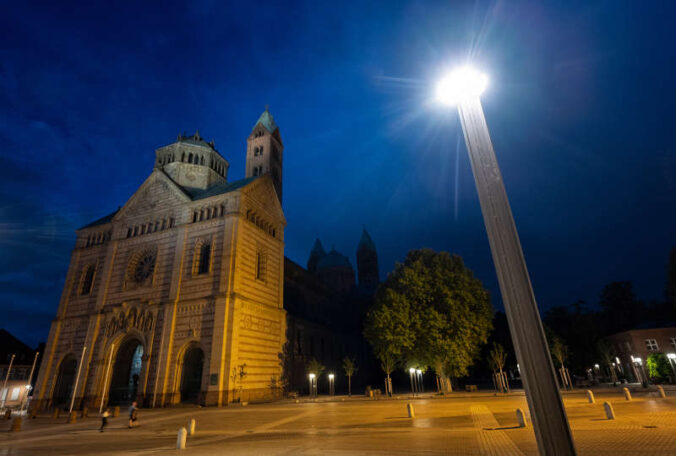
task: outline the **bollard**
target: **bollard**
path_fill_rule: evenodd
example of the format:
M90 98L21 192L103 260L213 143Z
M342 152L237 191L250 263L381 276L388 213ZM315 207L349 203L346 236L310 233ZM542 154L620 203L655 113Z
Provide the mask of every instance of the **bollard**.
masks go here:
M189 423L188 431L188 435L192 437L195 433L196 421L195 419L191 419Z
M610 420L614 420L615 418L614 409L613 411L612 405L608 402L604 402L604 407L607 419Z
M88 417L88 408L84 406L81 412L81 418L85 418Z
M54 419L58 419L60 415L60 410L59 408L55 408L52 413L52 418Z
M113 417L118 417L120 412L120 408L119 406L115 406L113 410Z
M408 403L407 405L408 417L411 418L415 418L414 408L412 403Z
M587 390L587 395L588 401L590 404L594 404L595 403L595 399L592 391L591 390Z
M78 412L74 411L70 413L68 421L68 424L73 424L77 422L77 413Z
M4 417L6 420L10 420L11 419L11 415L12 413L10 409L7 409L4 413Z
M518 427L523 428L527 426L526 418L524 412L519 408L516 409L516 414L518 425Z
M187 432L185 428L181 427L178 432L177 438L176 449L185 449Z
M661 398L667 399L666 398L666 394L662 386L660 385L658 385L657 388L659 394Z
M629 389L625 387L624 389L623 387L625 399L628 401L631 401L632 399L631 393L630 393Z
M10 431L13 432L17 432L21 430L22 423L22 419L21 417L17 417L13 420Z
M29 415L31 419L36 419L37 417L38 411L37 407L30 409L30 413Z

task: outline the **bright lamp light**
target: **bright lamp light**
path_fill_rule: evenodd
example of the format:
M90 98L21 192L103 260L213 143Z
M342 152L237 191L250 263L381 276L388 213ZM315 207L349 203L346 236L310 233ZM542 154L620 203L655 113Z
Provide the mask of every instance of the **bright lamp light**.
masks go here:
M419 368L416 372L417 374L421 374L422 372Z
M667 354L667 357L670 359L676 359L676 354L672 353L668 353L670 354Z
M410 374L412 374L416 371L415 370L414 368L410 368L409 370Z
M334 374L329 374L329 379L334 379Z
M314 373L310 373L309 376L310 379L314 379L315 378L315 374Z
M436 97L442 104L453 105L466 100L479 97L485 90L488 84L488 77L484 74L468 66L464 66L454 70L439 82L436 89Z

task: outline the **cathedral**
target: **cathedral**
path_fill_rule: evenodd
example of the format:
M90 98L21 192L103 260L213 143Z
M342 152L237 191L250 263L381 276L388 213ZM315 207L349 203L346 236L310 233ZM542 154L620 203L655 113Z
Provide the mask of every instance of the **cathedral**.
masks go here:
M281 396L282 366L280 358L286 339L286 312L283 305L284 273L284 231L286 223L282 208L282 174L283 146L279 128L266 107L247 138L245 179L230 182L227 178L229 163L214 146L199 135L179 135L175 142L156 150L153 172L123 206L116 211L77 230L77 236L58 309L51 326L34 397L39 407L67 407L73 397L75 407L126 404L137 399L143 406L156 407L187 402L221 406L233 401L268 400Z

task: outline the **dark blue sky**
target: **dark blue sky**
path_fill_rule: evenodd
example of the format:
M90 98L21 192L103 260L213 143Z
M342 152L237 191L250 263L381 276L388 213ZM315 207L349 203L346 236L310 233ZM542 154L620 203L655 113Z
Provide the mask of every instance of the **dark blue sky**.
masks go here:
M470 59L490 74L491 82L483 103L540 306L544 309L585 299L594 304L605 282L631 279L644 300L662 297L667 253L674 244L676 177L674 94L673 2L623 2L618 0L595 2L357 2L84 2L9 2L0 18L0 301L1 325L32 345L46 338L50 320L55 316L76 228L121 206L151 172L155 148L172 142L179 132L199 130L230 162L230 181L244 176L245 138L267 103L280 126L284 144L284 207L287 219L286 255L304 265L315 237L349 255L353 261L363 223L378 246L383 275L412 248L428 247L459 253L499 300L497 284L472 177L456 112L430 102L435 80L452 64Z

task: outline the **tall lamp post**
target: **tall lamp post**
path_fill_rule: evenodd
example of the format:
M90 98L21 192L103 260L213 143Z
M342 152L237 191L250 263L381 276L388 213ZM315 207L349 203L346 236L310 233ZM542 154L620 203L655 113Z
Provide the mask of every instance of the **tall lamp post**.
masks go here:
M466 66L456 70L440 82L437 88L437 98L445 104L457 106L474 177L512 339L520 366L525 390L533 421L533 425L540 454L548 456L571 456L576 454L571 432L559 391L553 365L519 239L479 98L489 82L486 76Z
M413 395L415 396L415 390L413 376L415 369L414 368L410 368L409 370L411 386L411 390Z

